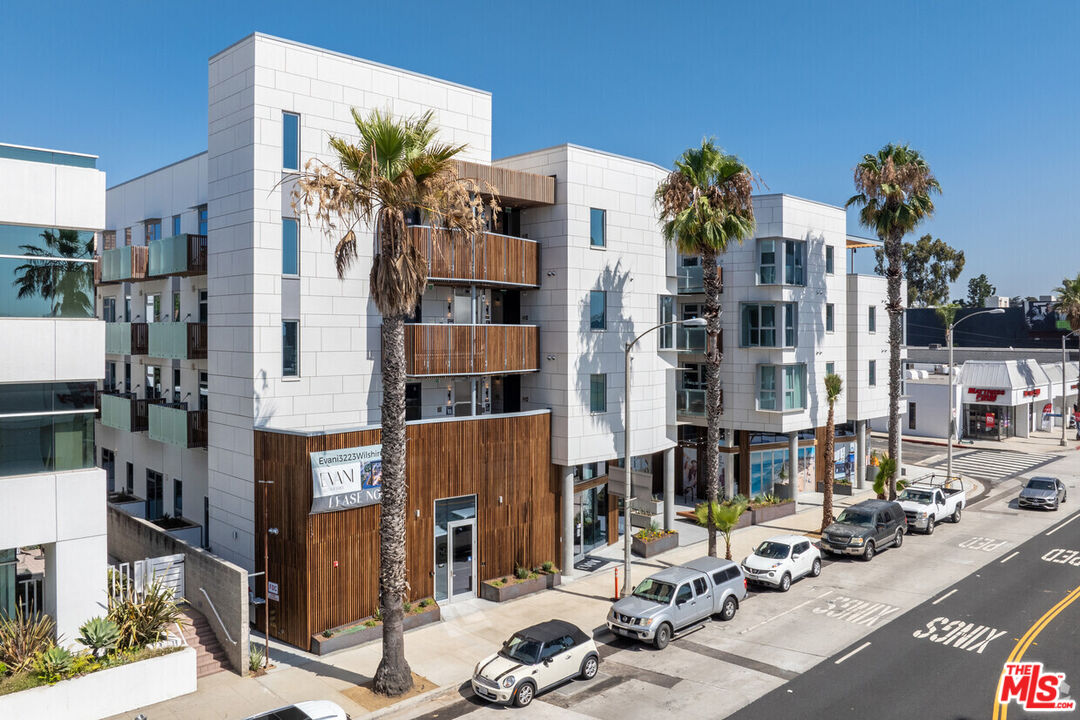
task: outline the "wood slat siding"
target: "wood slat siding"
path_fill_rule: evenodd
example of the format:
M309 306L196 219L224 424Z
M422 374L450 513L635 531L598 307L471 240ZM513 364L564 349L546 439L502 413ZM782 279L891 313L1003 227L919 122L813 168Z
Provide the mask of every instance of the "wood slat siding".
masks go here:
M460 177L475 180L481 184L486 183L493 187L502 204L515 206L552 205L555 201L555 181L554 177L459 160L457 170Z
M409 376L435 376L475 374L491 374L535 371L539 369L539 338L537 326L522 325L405 324L406 371Z
M511 573L517 564L532 566L558 558L559 503L550 468L550 413L409 424L407 474L409 482L406 547L411 598L418 599L434 594L434 504L437 499L477 494L477 531L478 581ZM270 539L270 580L279 583L279 601L270 601L272 636L307 650L312 634L372 615L377 605L379 505L309 516L313 493L309 457L310 452L379 444L380 429L306 437L265 431L255 431L255 478L268 481L269 524L281 531ZM257 570L261 570L263 528L262 485L256 485L255 500Z
M208 348L208 325L205 323L187 323L187 355L188 359L206 359Z
M426 264L430 281L467 282L472 284L497 286L516 285L535 287L539 285L539 243L527 239L487 232L483 233L471 242L460 232L422 226L410 226L407 230L410 244L415 247Z

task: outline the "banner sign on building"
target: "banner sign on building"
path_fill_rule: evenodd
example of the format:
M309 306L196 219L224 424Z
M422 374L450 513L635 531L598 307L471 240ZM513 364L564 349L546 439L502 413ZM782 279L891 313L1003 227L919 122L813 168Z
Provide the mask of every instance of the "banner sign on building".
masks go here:
M322 513L357 508L381 502L381 444L344 449L310 453L313 487L312 514Z

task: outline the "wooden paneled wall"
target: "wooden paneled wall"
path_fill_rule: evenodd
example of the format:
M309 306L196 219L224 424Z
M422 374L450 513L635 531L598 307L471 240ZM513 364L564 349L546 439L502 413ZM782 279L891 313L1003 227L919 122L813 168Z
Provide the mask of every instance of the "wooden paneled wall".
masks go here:
M475 494L477 498L478 581L511 573L517 564L531 566L558 558L559 513L557 487L550 472L550 413L412 423L407 428L409 497L407 516L408 579L414 600L434 593L434 503L439 499ZM307 650L312 634L372 615L378 604L378 505L324 514L309 515L313 494L309 456L311 452L379 444L381 432L376 430L309 436L262 431L255 432L255 475L258 481L271 480L268 490L269 525L280 530L270 541L270 580L279 584L279 601L271 603L271 635ZM263 528L262 485L256 485L256 564L261 571Z
M550 205L555 203L555 178L547 176L472 162L461 161L457 163L458 174L463 178L473 179L493 186L503 204L519 206L542 205Z
M429 324L405 324L406 373L411 376L437 376L535 371L539 369L539 342L538 327L533 325L512 325L427 323Z

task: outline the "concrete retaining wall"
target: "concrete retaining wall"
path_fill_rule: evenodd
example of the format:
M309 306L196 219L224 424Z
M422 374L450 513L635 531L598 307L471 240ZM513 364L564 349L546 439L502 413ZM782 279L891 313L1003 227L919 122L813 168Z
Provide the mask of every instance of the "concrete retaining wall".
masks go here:
M249 633L247 573L241 568L204 550L179 540L153 524L110 507L108 511L108 554L124 562L132 562L150 557L184 553L186 600L204 615L226 653L234 671L244 675L248 667ZM207 594L212 601L213 609L207 601ZM220 614L220 623L213 608Z
M196 650L187 648L181 651L63 681L51 686L44 686L0 696L0 718L64 718L68 720L93 720L118 714L194 692L197 688Z

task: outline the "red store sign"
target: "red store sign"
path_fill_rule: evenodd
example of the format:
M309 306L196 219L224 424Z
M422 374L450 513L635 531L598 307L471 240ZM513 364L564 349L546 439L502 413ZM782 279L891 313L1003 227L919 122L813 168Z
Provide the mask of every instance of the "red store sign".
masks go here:
M970 388L967 393L975 395L975 401L981 403L993 403L1001 396L1005 394L1005 390L997 389L982 389Z
M1032 390L1027 390L1023 391L1023 397L1038 397L1041 393L1041 389L1034 389Z

